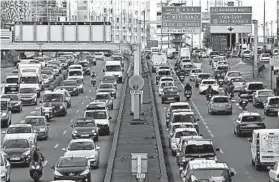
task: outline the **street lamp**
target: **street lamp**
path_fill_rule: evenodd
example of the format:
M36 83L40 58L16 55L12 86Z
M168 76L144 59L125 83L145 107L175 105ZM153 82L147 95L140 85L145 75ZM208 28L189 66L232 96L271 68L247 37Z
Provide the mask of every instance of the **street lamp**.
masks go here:
M228 29L230 33L230 50L232 50L232 31L235 29L231 27L228 28Z

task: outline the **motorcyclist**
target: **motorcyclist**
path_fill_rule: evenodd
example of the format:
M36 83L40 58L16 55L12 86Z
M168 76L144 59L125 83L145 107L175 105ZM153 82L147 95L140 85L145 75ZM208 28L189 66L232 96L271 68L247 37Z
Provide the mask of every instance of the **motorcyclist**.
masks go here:
M188 83L186 83L184 87L184 92L191 92L192 94L192 86Z
M206 97L209 101L210 96L213 94L213 90L211 85L210 84L206 90Z
M43 155L39 150L37 147L33 149L30 154L30 169L32 165L33 164L37 162L40 166L44 166L43 165L44 160L45 160ZM42 171L41 172L42 174Z

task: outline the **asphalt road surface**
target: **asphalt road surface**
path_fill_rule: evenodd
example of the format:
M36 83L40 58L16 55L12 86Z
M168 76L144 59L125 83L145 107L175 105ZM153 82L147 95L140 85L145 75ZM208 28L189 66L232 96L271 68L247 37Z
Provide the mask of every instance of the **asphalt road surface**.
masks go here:
M216 146L221 149L217 154L219 161L228 163L227 164L236 174L233 181L240 182L263 182L268 180L268 175L267 171L255 171L251 163L251 159L250 144L247 140L249 136L243 137L236 137L233 133L233 120L243 110L238 105L238 99L236 96L233 105L233 115L209 115L207 109L207 103L204 95L200 96L197 88L193 87L193 92L191 104L194 111L200 119L199 123L200 133L203 134L204 138L211 138ZM162 104L158 94L158 88L156 101L157 100L159 112L159 117L164 130L163 129L167 154L168 164L167 166L169 171L170 181L181 181L178 167L175 158L171 156L171 153L169 148L164 108L168 106L168 104ZM268 117L264 116L263 109L257 109L252 106L252 103L248 103L247 110L253 112L259 112L263 118L264 117L267 128L278 128L278 121L277 117ZM208 59L204 59L202 67L204 72L213 72L208 63ZM232 70L242 63L241 63L239 59L232 59L228 61L231 63ZM183 95L183 89L181 84L176 77L176 84L181 91L180 96L182 101L186 100ZM176 61L171 60L169 62L173 67L175 62ZM152 80L155 80L154 76Z
M45 164L43 178L42 176L41 181L49 181L53 180L53 171L50 167L56 163L60 156L63 156L64 152L63 153L62 148L66 148L72 136L72 129L70 125L73 119L78 117L82 117L84 109L91 100L95 95L95 90L90 83L90 77L86 76L84 80L85 83L84 88L84 93L76 97L72 97L72 106L68 110L68 114L64 117L56 117L51 121L50 126L49 139L45 141L38 141L38 145L46 160ZM97 182L102 182L105 174L107 163L108 158L110 153L110 149L116 120L118 113L120 103L119 102L119 97L121 96L122 88L123 84L118 84L117 93L117 97L114 101L114 110L109 111L112 118L111 133L109 136L100 136L99 140L97 144L100 148L100 165L99 169L95 170L91 170L92 181ZM13 167L11 174L11 182L28 182L33 180L29 176L29 167ZM18 123L27 116L33 111L39 109L39 106L24 106L22 113L12 114L12 124ZM96 72L100 80L103 75L102 69L105 62L99 61L96 67L92 67L92 71ZM6 74L9 72L1 72L1 79L5 76L2 74ZM125 74L127 69L127 64L125 63ZM7 129L2 129L3 132ZM100 84L98 80L97 85Z

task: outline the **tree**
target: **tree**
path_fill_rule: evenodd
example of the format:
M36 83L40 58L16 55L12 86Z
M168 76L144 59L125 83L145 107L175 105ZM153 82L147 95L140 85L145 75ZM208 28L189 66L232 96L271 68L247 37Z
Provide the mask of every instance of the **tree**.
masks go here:
M203 43L204 47L209 48L213 45L212 44L211 35L209 31L206 31L203 38Z

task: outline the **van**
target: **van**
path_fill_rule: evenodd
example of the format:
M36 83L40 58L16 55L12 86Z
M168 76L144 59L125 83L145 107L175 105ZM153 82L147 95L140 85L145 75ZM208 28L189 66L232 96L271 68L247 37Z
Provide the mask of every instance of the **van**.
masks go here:
M68 74L68 79L82 79L83 80L84 79L83 74L83 70L79 69L69 69Z
M187 47L185 48L181 48L180 53L180 58L183 59L191 59L191 53L189 48Z
M118 83L122 83L123 77L123 75L121 63L120 61L107 61L105 65L105 67L103 71L104 73L105 71L105 75L111 76L115 76Z
M275 162L279 160L279 129L260 129L258 130L254 130L252 134L252 138L249 138L248 141L251 142L251 148L252 164L256 170L258 170L262 167L274 166Z

